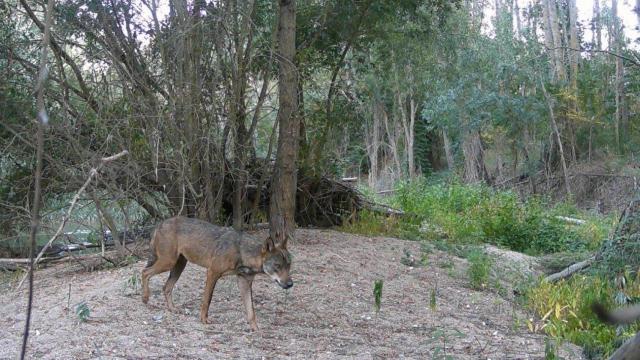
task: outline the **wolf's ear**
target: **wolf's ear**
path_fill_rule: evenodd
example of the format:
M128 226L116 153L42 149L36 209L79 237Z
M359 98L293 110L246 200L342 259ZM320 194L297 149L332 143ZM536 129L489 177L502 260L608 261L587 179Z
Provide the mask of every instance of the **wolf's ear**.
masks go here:
M275 244L271 236L268 236L266 239L264 244L263 245L263 252L272 252L274 249L275 251Z

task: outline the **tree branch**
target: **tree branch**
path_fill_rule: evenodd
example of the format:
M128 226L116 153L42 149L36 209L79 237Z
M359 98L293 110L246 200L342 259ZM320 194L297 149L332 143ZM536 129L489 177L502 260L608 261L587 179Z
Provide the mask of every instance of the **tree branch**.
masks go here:
M58 237L62 232L81 194L82 194L101 168L108 162L115 160L128 154L128 150L123 150L123 151L115 155L103 158L98 165L90 170L89 176L81 187L76 193L72 199L69 207L55 234L50 239L41 250L33 263L30 267L30 272L32 272L34 268L40 260L44 254L44 253ZM17 291L21 287L26 277L26 275L20 282L17 287Z
M44 92L45 85L48 75L47 59L48 55L48 45L50 38L50 29L52 21L53 4L53 0L48 0L47 4L45 21L42 42L41 56L38 75L35 87L37 116L38 120L36 140L37 144L36 155L35 184L33 206L31 210L31 226L30 233L29 270L23 279L29 278L28 302L26 313L25 329L23 334L22 345L20 355L21 360L25 359L29 333L33 301L34 254L36 245L36 238L40 222L40 216L39 216L41 197L41 179L44 148L44 128L48 122L48 116L45 109Z
M640 67L640 62L630 58L611 51L605 50L589 50L577 49L565 46L560 46L562 47L556 47L552 48L546 47L547 50L552 51L558 49L562 49L579 52L596 53L602 53L610 55L621 59L629 62L635 66Z
M97 101L92 97L79 68L73 60L58 44L53 38L52 36L48 36L47 42L55 53L59 56L64 59L66 63L70 66L77 80L81 90L82 91L76 93L83 98L96 113L99 112L99 107ZM50 31L37 17L25 0L20 0L21 4L27 13L29 17L42 32Z

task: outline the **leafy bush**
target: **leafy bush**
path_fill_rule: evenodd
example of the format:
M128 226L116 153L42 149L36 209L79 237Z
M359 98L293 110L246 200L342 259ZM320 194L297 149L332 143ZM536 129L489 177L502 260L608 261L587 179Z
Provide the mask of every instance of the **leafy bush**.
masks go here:
M90 309L85 301L81 301L83 302L77 303L75 309L75 313L77 317L80 322L86 322L90 317Z
M584 347L586 354L592 358L601 358L611 354L621 343L625 339L633 335L640 327L634 326L625 329L621 338L616 336L616 327L604 324L597 319L590 308L595 301L612 307L619 306L612 304L612 296L616 291L605 277L594 275L596 276L575 276L568 280L552 284L544 281L529 289L526 294L526 300L528 307L534 311L541 319L538 323L530 322L529 327L531 331L543 330L552 337L569 341ZM632 297L640 295L640 281L636 279L628 282L626 290L628 296Z
M351 223L346 223L341 227L341 231L366 235L369 236L385 236L401 238L412 240L418 240L422 238L418 223L413 219L403 219L393 216L388 216L364 210L359 212L357 220Z
M587 216L587 214L579 214L581 218L588 217L588 224L577 226L568 224L556 218L557 215L573 215L579 211L566 202L553 207L547 200L537 197L523 201L512 191L499 191L483 185L465 185L457 183L447 184L442 183L430 184L423 180L401 183L395 197L391 200L392 204L413 215L411 222L415 224L417 219L422 221L422 238L433 240L444 237L454 242L467 244L488 243L531 254L552 253L562 251L572 251L591 250L597 248L606 235L609 225L605 220Z
M488 284L492 262L490 257L481 249L471 249L467 256L469 262L469 266L467 272L470 282L472 288L479 290L485 289Z

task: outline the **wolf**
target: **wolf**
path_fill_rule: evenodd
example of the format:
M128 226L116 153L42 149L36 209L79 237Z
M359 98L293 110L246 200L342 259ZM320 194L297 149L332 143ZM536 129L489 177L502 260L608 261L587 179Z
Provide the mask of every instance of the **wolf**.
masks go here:
M634 322L640 319L640 304L633 305L616 309L611 311L606 310L601 304L596 303L591 306L593 310L600 320L606 323L614 325L629 324Z
M172 298L172 291L187 263L192 262L206 268L207 272L204 294L200 310L200 322L208 324L208 311L217 280L222 276L236 275L248 322L252 331L258 330L253 304L252 283L255 275L265 273L285 290L293 287L293 282L289 274L291 265L291 256L286 247L286 242L276 244L269 236L264 242L248 234L230 228L222 227L197 219L177 216L166 220L157 226L153 234L150 245L151 255L147 264L142 272L141 279L143 291L142 300L145 305L149 299L149 280L151 276L170 271L170 275L163 288L166 304L170 311L176 311Z

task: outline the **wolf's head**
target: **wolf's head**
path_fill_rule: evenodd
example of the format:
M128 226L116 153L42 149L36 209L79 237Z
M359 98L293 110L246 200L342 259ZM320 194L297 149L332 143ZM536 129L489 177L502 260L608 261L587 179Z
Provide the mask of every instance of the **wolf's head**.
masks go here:
M276 245L272 239L268 236L263 247L263 255L264 259L263 266L263 271L275 281L280 286L284 289L288 289L293 286L293 282L289 274L291 263L291 256L286 248L286 244L280 245Z

